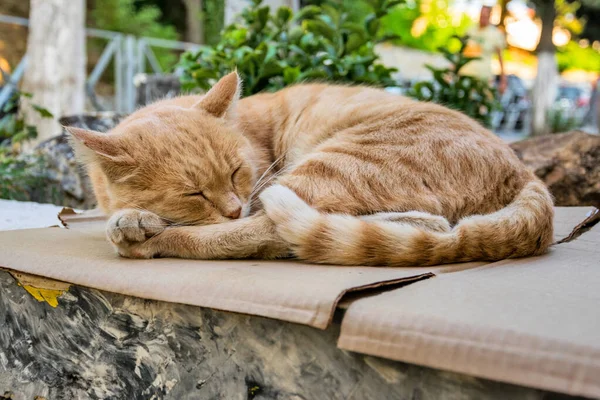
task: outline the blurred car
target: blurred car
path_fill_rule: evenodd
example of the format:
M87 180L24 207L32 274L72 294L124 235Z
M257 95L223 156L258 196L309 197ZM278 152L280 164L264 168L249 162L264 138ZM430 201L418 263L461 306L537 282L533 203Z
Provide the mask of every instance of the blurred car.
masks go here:
M581 124L590 107L590 93L581 87L567 84L562 84L558 89L555 101L552 108L556 119L572 121L572 124Z
M529 98L528 91L522 79L515 75L507 75L507 86L506 90L500 97L500 101L502 108L502 117L499 123L499 127L511 130L520 130L525 127L531 105ZM495 76L495 87L499 87L500 76Z
M582 88L575 86L561 85L558 90L556 101L558 103L568 103L572 106L579 109L585 109L586 111L590 104L590 97Z

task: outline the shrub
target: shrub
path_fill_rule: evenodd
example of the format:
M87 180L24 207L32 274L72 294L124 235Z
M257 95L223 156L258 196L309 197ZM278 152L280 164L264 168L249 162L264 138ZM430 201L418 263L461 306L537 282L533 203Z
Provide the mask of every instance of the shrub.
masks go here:
M582 119L576 115L576 110L571 108L566 108L559 106L555 105L548 113L548 118L550 126L550 133L561 133L568 132L580 127L582 124Z
M571 41L565 46L557 50L557 60L559 71L562 72L573 69L579 69L587 71L596 72L600 71L600 53L591 46L587 47L581 47L576 41Z
M220 41L216 45L202 47L199 51L184 53L179 64L183 71L182 82L184 89L198 88L206 90L219 78L236 68L244 81L244 96L264 91L273 91L298 82L317 80L340 82L351 82L382 86L395 84L390 75L396 70L377 63L378 57L374 51L375 44L380 40L390 39L379 35L380 22L393 6L402 2L395 0L369 0L374 11L366 16L361 23L349 21L341 0L318 1L302 9L295 15L286 7L279 8L273 15L268 6L261 6L261 0L253 0L251 6L243 11L238 22L225 28Z
M440 0L427 2L408 0L391 11L382 21L382 33L387 34L394 34L400 37L393 43L430 52L436 52L441 46L448 46L454 36L463 36L474 22L465 13L457 20L456 16L450 11L450 0Z
M21 97L31 97L30 94L15 91L9 101L5 104L0 112L0 198L19 200L29 200L29 189L41 181L41 173L44 163L43 159L36 157L22 157L21 152L21 144L38 136L36 127L25 123L25 115L19 112ZM51 118L52 114L42 107L32 105L33 109L43 117Z
M460 74L461 69L475 58L465 56L464 52L468 38L454 37L459 40L460 45L458 52L452 52L447 49L440 49L450 66L446 68L436 68L430 65L425 65L433 73L433 81L424 81L416 83L407 93L411 96L422 101L432 101L460 111L489 127L491 123L492 112L499 107L495 88L491 87L488 82L481 79Z

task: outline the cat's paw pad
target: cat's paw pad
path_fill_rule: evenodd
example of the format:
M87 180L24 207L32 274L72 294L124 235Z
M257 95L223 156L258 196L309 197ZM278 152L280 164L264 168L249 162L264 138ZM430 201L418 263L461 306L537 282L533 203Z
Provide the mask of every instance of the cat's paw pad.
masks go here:
M133 254L129 254L131 248L162 232L166 228L167 224L158 216L150 212L130 209L131 210L122 210L115 213L108 221L106 232L108 238L111 243L117 247L119 254L128 257L133 257L140 258Z

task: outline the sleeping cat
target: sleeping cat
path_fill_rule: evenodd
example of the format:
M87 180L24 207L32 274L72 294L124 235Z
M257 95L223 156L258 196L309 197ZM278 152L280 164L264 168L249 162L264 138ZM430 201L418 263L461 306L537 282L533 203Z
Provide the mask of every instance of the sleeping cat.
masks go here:
M101 209L111 216L107 226L107 236L121 256L135 258L170 257L206 259L295 257L309 262L348 265L412 266L476 260L492 260L543 254L553 239L553 201L545 186L524 167L506 144L468 117L438 105L417 102L373 88L310 84L294 86L275 93L258 94L238 101L241 81L235 72L223 77L205 96L187 96L157 102L133 113L107 134L68 127L79 159L87 165Z

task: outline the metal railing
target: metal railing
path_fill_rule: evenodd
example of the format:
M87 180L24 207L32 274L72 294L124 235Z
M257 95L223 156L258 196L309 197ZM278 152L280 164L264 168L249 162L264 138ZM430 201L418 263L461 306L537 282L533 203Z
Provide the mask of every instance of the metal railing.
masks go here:
M195 50L199 48L199 44L145 37L137 37L117 32L88 28L86 28L86 37L105 39L107 43L86 81L86 94L94 106L101 111L104 107L100 103L97 98L95 89L97 84L109 66L112 60L114 68L114 110L120 113L129 113L134 111L136 102L135 76L140 73L145 73L149 70L154 73L163 73L162 68L152 48L161 48L180 51ZM24 55L0 91L0 109L6 103L16 88L27 66L27 56ZM29 23L28 19L0 14L0 23L16 25L28 27Z

